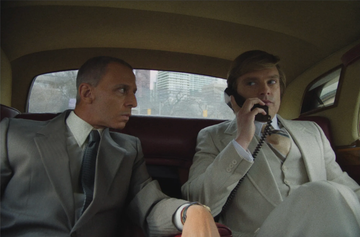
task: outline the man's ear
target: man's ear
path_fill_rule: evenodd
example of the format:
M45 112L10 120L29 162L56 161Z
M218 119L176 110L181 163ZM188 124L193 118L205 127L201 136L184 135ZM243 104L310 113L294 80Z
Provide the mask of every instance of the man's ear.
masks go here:
M236 113L240 110L240 108L237 103L234 96L232 94L230 97L231 101L230 99L231 106L235 114Z
M93 89L94 87L88 83L82 83L81 85L80 83L79 89L80 101L82 101L86 103L92 103L94 99L94 94Z

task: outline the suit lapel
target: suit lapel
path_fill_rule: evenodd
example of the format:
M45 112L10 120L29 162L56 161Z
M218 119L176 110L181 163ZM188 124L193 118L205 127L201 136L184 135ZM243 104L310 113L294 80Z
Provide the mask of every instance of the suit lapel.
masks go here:
M237 129L236 118L230 122L228 126L225 130L224 132L224 136L221 141L222 141L223 147L227 146L232 139L234 139L236 135Z
M263 195L265 199L269 201L271 204L276 206L282 202L282 198L280 192L277 187L275 180L273 176L269 165L265 157L265 152L269 152L268 149L270 149L265 143L260 150L260 151L255 159L253 166L249 170L247 175L249 180L258 191ZM237 130L236 117L229 125L225 131L225 135L222 141L224 147L235 138ZM255 149L259 141L255 136L249 145L248 150L252 153Z
M108 194L110 189L112 185L117 172L126 154L126 150L121 145L119 145L112 139L108 128L103 131L98 151L96 169L95 183L94 198L92 202L89 206L84 214L80 218L74 227L74 230L88 221L94 215L98 212L98 208L102 206L101 204L106 197L109 201Z
M57 194L71 224L74 223L74 204L71 177L69 166L69 156L67 152L65 130L67 129L65 121L68 113L65 112L51 121L41 130L37 133L34 139L48 176Z
M324 159L313 159L313 157L322 157L323 155L318 147L321 147L313 132L305 127L297 121L285 120L278 116L280 121L290 134L295 143L298 147L301 152L305 165L310 182L311 181L326 179L326 174L324 168L325 164L320 162Z
M265 154L272 154L272 150L265 142L260 149L254 161L253 165L248 172L248 177L250 181L258 191L262 194L265 199L273 205L276 206L283 201L282 197L275 180ZM260 140L256 137L253 138L249 146L249 149L252 153L255 150Z
M102 138L99 151L98 156L96 175L96 183L102 185L96 185L95 193L100 193L107 194L111 186L122 161L125 158L126 150L115 142L111 137L109 129L105 129Z

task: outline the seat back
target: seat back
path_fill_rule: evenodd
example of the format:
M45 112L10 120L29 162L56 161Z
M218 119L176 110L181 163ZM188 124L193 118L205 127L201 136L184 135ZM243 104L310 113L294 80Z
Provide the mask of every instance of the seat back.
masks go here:
M142 144L144 154L146 162L151 171L152 167L157 166L166 166L169 168L176 168L179 177L180 185L184 184L188 178L188 171L192 163L192 160L195 153L196 140L198 133L202 128L225 121L224 120L204 119L192 119L172 117L159 117L137 116L132 116L126 126L121 132L135 136L139 138ZM156 177L156 173L152 174Z
M0 122L3 118L7 117L10 118L14 117L19 114L20 114L20 111L12 107L7 106L2 104L0 104Z
M15 118L28 119L40 121L45 121L50 120L56 117L60 113L21 113L17 115L16 114Z

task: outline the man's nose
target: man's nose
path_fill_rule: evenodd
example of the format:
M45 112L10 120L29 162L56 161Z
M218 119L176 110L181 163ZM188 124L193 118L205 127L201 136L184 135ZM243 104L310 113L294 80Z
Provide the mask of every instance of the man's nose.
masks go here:
M130 96L129 94L126 102L126 106L133 107L131 108L137 107L137 101L136 97L134 93L131 93Z
M266 83L262 83L260 87L259 92L261 95L266 95L270 93L270 86Z

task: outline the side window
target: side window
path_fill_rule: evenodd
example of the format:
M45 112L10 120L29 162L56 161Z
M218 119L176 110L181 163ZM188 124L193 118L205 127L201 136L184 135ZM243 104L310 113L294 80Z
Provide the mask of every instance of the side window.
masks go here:
M61 112L67 109L71 109L75 108L77 91L76 88L76 80L77 70L66 71L56 72L44 74L37 76L34 80L29 94L27 111L33 113L56 113Z
M132 110L132 114L137 115L162 116L170 116L194 118L229 119L234 119L234 114L224 101L223 93L227 85L226 80L222 78L217 78L195 74L165 71L145 70L134 70L138 89L136 95L138 102L138 106ZM76 103L76 78L77 70L57 72L40 75L35 78L29 94L28 107L28 112L37 113L55 113L74 108Z
M321 76L313 81L308 87L305 93L301 110L301 114L312 112L316 110L328 107L334 105L336 101L336 96L338 92L339 83L342 67L340 67L332 71Z

